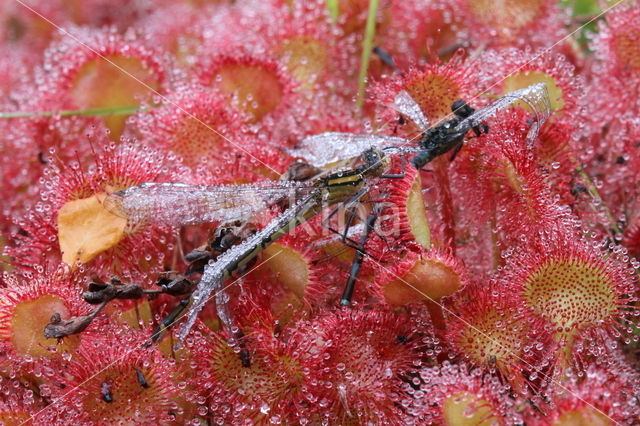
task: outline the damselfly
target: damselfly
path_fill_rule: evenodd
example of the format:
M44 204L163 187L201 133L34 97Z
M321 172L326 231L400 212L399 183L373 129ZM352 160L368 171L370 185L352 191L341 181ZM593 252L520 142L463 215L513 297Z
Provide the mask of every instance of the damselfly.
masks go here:
M261 230L240 243L228 249L215 260L206 265L201 278L193 294L186 321L178 336L180 340L184 339L194 324L198 314L208 300L210 294L214 292L218 316L228 329L232 327L227 305L227 295L221 288L224 281L230 277L235 270L242 268L270 244L300 224L320 213L324 208L334 206L339 203L350 203L359 201L368 191L367 179L377 177L397 177L383 174L391 160L379 149L367 149L360 156L361 164L350 168L329 171L303 183L284 181L245 185L200 186L175 183L147 183L110 194L105 200L105 207L112 212L129 220L132 225L138 223L178 226L212 222L221 220L238 219L246 220L255 213L288 197L293 200L290 206Z
M412 162L415 167L419 169L437 157L454 149L454 156L462 146L467 133L472 129L477 135L488 132L488 128L484 122L498 112L518 102L523 102L531 109L535 116L531 123L528 139L531 144L535 139L541 126L551 113L549 96L545 83L538 83L525 88L510 92L502 96L486 107L475 110L462 100L457 100L452 105L453 113L439 120L431 126L417 103L406 91L401 91L397 94L391 107L403 116L411 119L421 131L419 138L409 139L384 135L328 132L307 137L300 141L296 147L287 151L293 156L303 158L312 165L320 167L324 165L349 159L370 148L384 149L390 153L394 147L398 152L417 153Z

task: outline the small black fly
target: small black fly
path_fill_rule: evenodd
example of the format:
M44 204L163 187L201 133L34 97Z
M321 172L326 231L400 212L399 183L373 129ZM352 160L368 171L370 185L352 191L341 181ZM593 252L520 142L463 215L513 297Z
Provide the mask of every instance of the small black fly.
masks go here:
M488 133L489 129L487 125L481 122L475 124L471 121L467 119L467 125L463 126L459 126L463 120L472 117L476 110L470 106L463 100L455 100L451 106L452 112L456 115L452 119L424 131L419 141L419 145L423 150L411 160L415 168L420 169L437 157L443 155L452 150L454 150L450 160L453 161L464 143L464 137L471 129L478 136Z

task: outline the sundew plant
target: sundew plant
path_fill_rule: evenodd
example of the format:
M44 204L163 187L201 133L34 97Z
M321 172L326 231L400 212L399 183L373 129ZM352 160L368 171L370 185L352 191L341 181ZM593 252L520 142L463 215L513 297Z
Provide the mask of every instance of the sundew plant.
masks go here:
M144 424L425 425L628 425L640 423L639 263L640 243L640 2L614 0L2 0L0 10L0 424L71 425Z

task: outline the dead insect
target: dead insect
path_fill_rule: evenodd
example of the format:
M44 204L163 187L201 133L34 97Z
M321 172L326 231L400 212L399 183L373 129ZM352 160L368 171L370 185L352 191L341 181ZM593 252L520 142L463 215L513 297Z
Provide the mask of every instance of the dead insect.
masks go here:
M141 387L146 389L149 388L149 385L145 378L143 373L142 372L142 371L137 368L134 367L135 372L136 374L136 378L138 382Z
M110 384L106 382L102 382L101 387L101 394L102 400L108 403L110 403L114 401L114 399L110 389L111 388Z
M540 128L551 112L550 101L546 84L538 83L523 89L516 90L503 95L484 108L474 109L462 100L454 101L451 107L452 113L431 125L419 106L409 93L403 90L398 93L389 107L400 113L400 117L408 117L420 129L421 133L417 143L413 139L377 134L360 134L336 132L329 132L309 136L300 141L296 147L287 151L290 155L301 158L317 167L336 162L349 160L367 149L375 148L384 151L388 154L399 153L417 153L412 162L418 170L435 158L453 150L453 158L463 145L466 134L471 130L478 136L489 131L488 127L484 122L498 112L511 106L517 102L524 102L534 113L535 119L530 121L530 128L526 139L531 143L536 138Z

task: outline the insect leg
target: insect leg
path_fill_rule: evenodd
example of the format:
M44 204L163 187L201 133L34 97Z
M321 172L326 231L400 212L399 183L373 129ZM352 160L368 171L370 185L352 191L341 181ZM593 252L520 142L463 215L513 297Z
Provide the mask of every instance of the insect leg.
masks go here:
M336 208L321 222L321 226L334 233L342 237L341 238L342 242L350 247L357 249L359 243L356 241L348 237L348 231L353 217L350 218L348 225L343 232L341 232L331 227L328 223L332 217L336 215L340 208ZM351 198L342 205L349 210L354 206L360 202L362 198L368 192L368 188L362 188Z
M188 297L181 300L177 306L157 325L152 334L151 339L154 343L160 340L166 333L168 329L181 319L184 313L191 302L191 298Z
M340 303L341 306L349 306L351 303L356 281L364 259L365 254L365 246L370 233L374 226L379 214L378 204L376 205L368 216L365 221L365 229L356 251L349 276L344 288Z
M461 139L460 141L453 149L452 155L450 157L450 162L453 162L455 159L457 155L463 146L464 144L464 140Z
M384 174L380 176L380 178L393 179L401 179L405 177L407 162L406 156L402 155L401 170L399 174Z
M239 355L241 360L242 366L246 368L250 367L250 355L247 348L245 346L243 340L244 335L240 329L236 325L232 314L229 308L229 302L230 298L224 289L219 289L215 295L216 309L217 315L223 325L230 334L229 343L233 346L238 345L240 349Z

